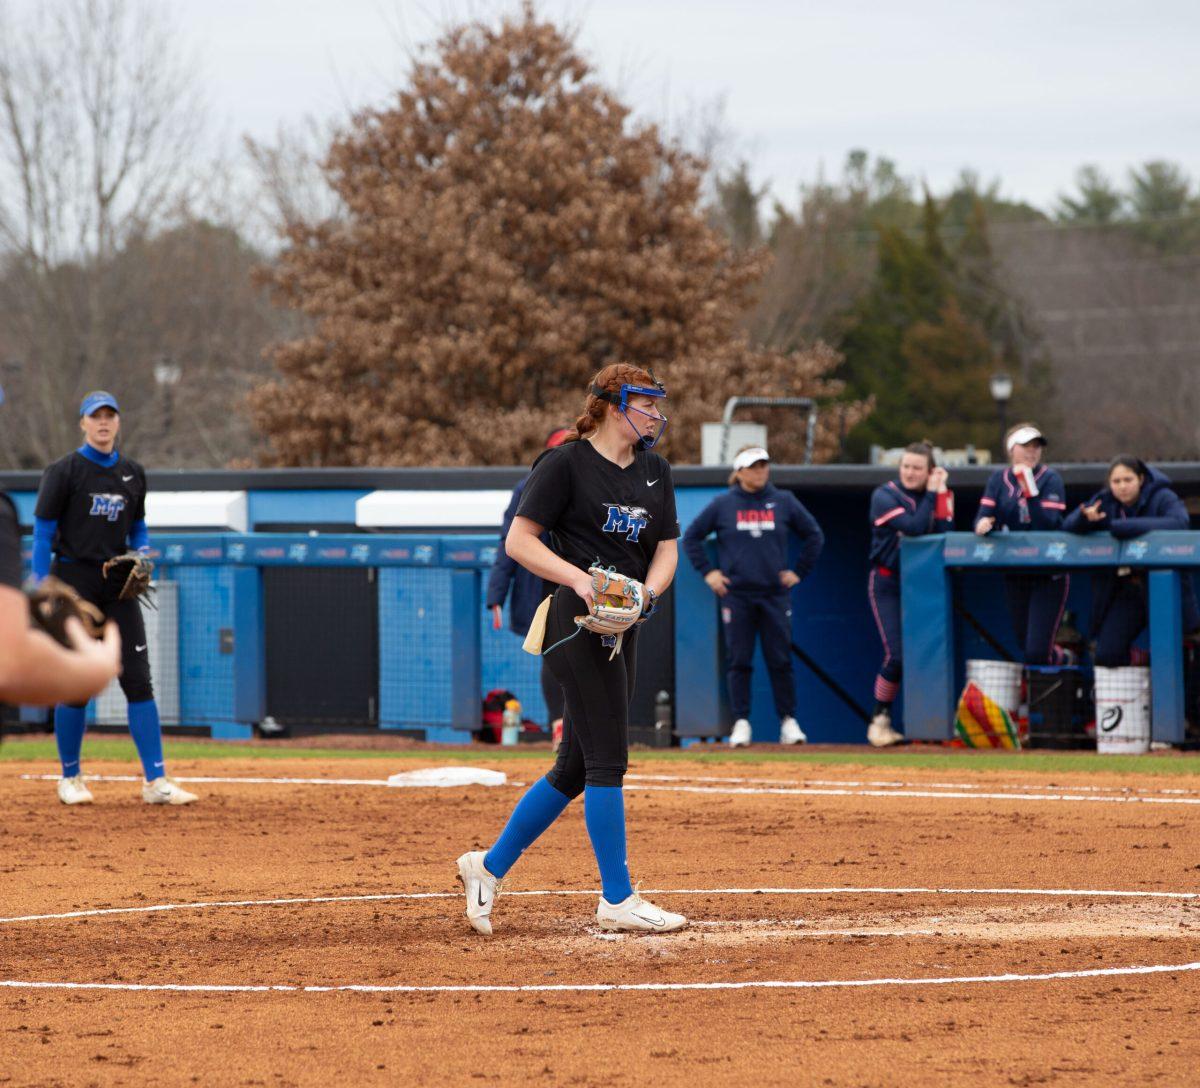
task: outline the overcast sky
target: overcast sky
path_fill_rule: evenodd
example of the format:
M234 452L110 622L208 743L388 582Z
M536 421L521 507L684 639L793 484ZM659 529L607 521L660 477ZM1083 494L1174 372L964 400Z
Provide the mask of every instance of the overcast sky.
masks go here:
M1123 179L1127 166L1154 158L1173 159L1200 176L1200 4L1193 0L988 0L593 0L589 3L542 0L540 11L578 23L581 44L602 72L644 116L674 124L700 104L725 96L727 123L755 175L790 205L799 184L822 168L836 174L848 150L858 146L894 159L903 172L944 189L965 165L1002 180L1003 193L1047 207L1083 162L1094 162ZM186 38L198 51L214 116L231 132L269 138L281 122L343 114L351 107L383 101L404 75L406 50L433 38L444 19L515 8L516 4L455 0L156 0L174 7Z

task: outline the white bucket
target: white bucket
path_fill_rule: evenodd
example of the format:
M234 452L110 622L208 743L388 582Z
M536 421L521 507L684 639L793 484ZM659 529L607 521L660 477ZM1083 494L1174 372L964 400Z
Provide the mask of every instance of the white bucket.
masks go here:
M1018 663L986 659L967 659L966 664L966 681L975 683L986 696L1011 715L1017 715L1020 708L1020 692L1024 666Z
M1151 733L1150 696L1150 669L1143 666L1102 667L1098 665L1095 669L1095 696L1097 751L1106 754L1142 754L1150 751Z

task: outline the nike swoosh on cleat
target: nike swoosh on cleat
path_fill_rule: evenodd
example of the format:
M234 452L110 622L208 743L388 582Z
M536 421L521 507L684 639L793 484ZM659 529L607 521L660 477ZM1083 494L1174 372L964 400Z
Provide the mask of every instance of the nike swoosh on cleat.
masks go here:
M634 912L631 912L632 916L637 918L653 926L660 927L666 926L665 920L656 920Z
M483 907L487 905L485 900L482 894L482 885L477 889L478 906Z

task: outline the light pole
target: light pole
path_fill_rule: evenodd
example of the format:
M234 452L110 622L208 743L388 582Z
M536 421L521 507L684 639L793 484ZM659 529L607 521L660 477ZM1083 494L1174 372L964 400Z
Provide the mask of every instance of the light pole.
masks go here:
M169 356L163 356L161 360L155 365L153 370L155 381L163 398L163 422L164 442L169 445L173 422L173 390L182 377L182 368L179 364L172 362Z
M1009 374L1003 371L997 371L990 376L989 383L990 393L997 406L1000 433L999 448L1001 462L1005 459L1006 452L1004 446L1007 427L1007 407L1013 391L1013 379Z

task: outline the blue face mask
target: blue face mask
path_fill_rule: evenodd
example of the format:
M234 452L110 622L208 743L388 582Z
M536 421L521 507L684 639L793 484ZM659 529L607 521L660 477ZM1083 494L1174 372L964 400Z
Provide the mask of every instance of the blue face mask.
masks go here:
M661 440L668 424L668 419L660 412L650 413L627 404L630 396L645 396L664 400L666 396L665 388L650 373L654 385L649 387L623 384L618 394L593 385L591 391L593 395L617 406L636 439L635 450L651 450ZM651 438L643 435L630 417L631 412L656 421L660 425Z

